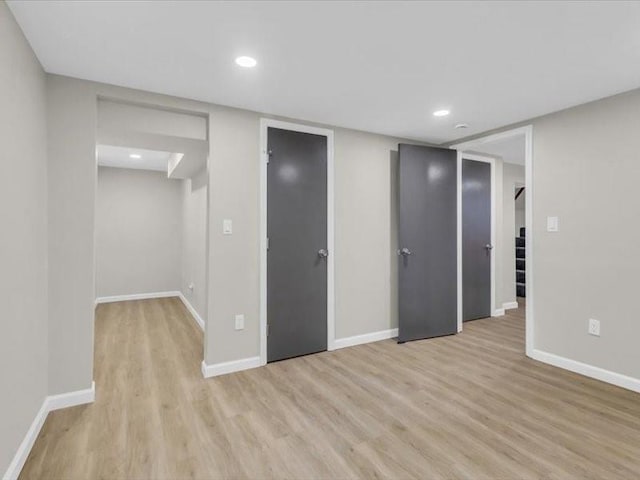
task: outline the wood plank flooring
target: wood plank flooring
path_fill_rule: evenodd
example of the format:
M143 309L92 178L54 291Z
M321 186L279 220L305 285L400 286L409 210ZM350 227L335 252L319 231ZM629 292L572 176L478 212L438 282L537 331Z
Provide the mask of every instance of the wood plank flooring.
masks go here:
M102 304L97 310L95 358L96 403L50 413L23 470L21 479L269 479L410 478L433 479L640 479L640 395L527 359L524 355L524 309L512 310L504 317L467 322L461 335L398 345L390 340L274 363L265 367L206 380L201 377L202 333L177 298Z

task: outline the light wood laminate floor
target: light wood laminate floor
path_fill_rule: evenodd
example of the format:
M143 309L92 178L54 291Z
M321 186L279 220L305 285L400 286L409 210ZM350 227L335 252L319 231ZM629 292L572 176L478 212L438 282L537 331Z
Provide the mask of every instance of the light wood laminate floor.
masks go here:
M97 312L95 356L96 403L50 413L23 470L21 479L107 479L322 478L607 479L640 479L640 395L527 359L524 355L524 310L512 310L504 317L468 322L460 335L398 345L390 340L284 361L256 369L205 380L200 373L203 335L178 299L172 298L99 305Z

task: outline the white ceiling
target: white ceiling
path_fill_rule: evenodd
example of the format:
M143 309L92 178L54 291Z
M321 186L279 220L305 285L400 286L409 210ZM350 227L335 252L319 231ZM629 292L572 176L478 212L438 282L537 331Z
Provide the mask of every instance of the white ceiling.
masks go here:
M266 2L227 2L173 1L154 2L46 1L9 1L9 5L47 72L55 73L239 107L311 121L439 143L464 137L640 86L640 2ZM251 55L259 61L255 69L242 69L233 62L238 55ZM430 114L439 108L450 108L451 116L436 119ZM467 130L455 130L451 127L459 121L470 124Z
M97 161L98 165L102 166L124 168L150 170L167 172L168 167L168 163L171 153L167 152L134 148L105 145L97 145L96 149ZM131 153L141 155L141 159L134 159L130 158Z
M519 135L491 141L477 146L469 146L467 149L475 152L484 153L500 156L504 162L525 166L525 135Z

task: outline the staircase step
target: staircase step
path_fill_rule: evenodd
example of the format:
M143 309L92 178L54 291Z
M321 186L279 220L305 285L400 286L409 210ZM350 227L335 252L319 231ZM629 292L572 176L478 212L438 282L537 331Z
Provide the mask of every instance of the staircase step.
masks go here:
M524 259L525 257L525 248L521 247L516 247L516 258L520 258Z
M523 258L516 258L516 270L520 270L524 271L525 269L525 259Z
M526 273L523 271L516 271L516 282L524 284L525 283Z
M525 227L520 227L520 237L526 237L525 233L526 233L525 231Z
M521 284L517 284L516 287L516 293L517 297L526 297L526 289L525 285Z
M516 243L516 247L525 247L525 237L516 237L515 239Z

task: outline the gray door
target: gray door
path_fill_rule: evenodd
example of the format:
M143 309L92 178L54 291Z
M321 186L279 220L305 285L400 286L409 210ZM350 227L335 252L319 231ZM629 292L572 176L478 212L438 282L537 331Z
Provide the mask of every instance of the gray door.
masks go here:
M464 321L487 317L491 316L491 258L492 251L491 238L491 167L489 163L463 159L462 166L462 237L463 317Z
M270 153L267 171L267 231L268 241L267 264L267 358L269 362L327 350L327 257L327 235L327 137L268 127L268 149Z
M455 150L399 144L399 337L400 342L457 333L457 155Z

